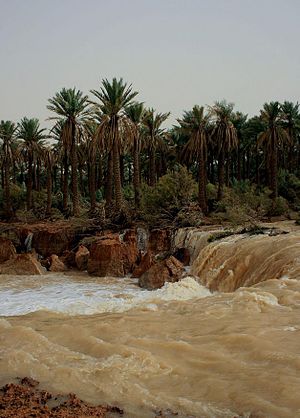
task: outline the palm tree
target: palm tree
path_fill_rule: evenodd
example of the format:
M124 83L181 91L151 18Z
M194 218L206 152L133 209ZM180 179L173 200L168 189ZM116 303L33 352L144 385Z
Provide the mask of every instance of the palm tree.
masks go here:
M71 168L72 199L73 209L73 215L77 216L79 213L78 174L77 171L78 167L77 148L77 144L82 136L82 129L83 125L90 116L91 112L89 106L88 96L83 94L80 90L63 88L61 91L56 93L54 97L48 100L50 104L46 107L51 111L57 114L58 116L49 118L56 120L63 120L63 123L61 135L62 142L67 155L70 156Z
M124 111L126 106L130 105L133 99L138 93L132 91L132 87L124 82L122 78L118 80L114 77L111 83L106 79L102 79L102 85L99 91L95 90L91 90L91 93L101 102L96 104L99 108L102 114L97 136L99 141L106 144L110 154L109 159L112 158L113 173L114 177L115 201L115 209L118 211L123 207L123 200L120 169L120 153L122 145L122 141L132 134L132 128L129 120Z
M47 173L47 197L46 216L47 216L51 215L52 197L52 173L56 160L56 156L52 149L48 147L43 150L43 158L45 166Z
M180 129L184 135L186 135L189 139L183 149L183 159L189 162L197 161L198 165L198 198L199 204L204 214L207 214L208 209L207 205L206 190L207 175L206 171L207 145L208 140L207 129L208 118L204 114L204 106L200 107L195 105L191 111L185 111L182 118L177 120L180 126Z
M11 168L14 164L14 147L16 132L16 126L13 122L9 121L1 121L0 126L0 138L2 141L1 154L2 152L2 160L4 176L4 204L6 216L9 218L11 217L13 213L11 204L10 189L10 176Z
M149 182L150 186L154 186L156 182L156 156L155 158L156 151L159 145L162 141L162 137L164 133L164 129L161 128L162 123L169 117L170 113L156 113L155 115L155 110L152 108L145 111L145 115L143 120L144 128L144 135L146 148L148 148L149 156Z
M238 142L237 133L235 128L232 122L234 116L233 112L234 104L232 103L228 103L224 100L220 102L216 102L213 106L209 107L209 112L214 121L214 125L212 129L211 136L212 141L216 144L218 152L218 200L221 200L223 195L224 179L224 173L225 159L229 157L229 152L233 149L237 147Z
M266 128L258 137L258 145L260 146L264 145L265 147L267 167L269 174L269 185L273 193L272 194L275 199L278 195L278 183L277 179L278 163L278 149L285 144L290 144L291 140L289 135L282 125L282 110L279 102L264 103L263 109L260 112L261 120L266 123Z
M286 100L281 106L282 114L282 122L283 126L286 130L289 136L291 144L290 143L287 161L290 170L296 168L297 162L297 153L299 146L297 139L298 139L300 130L300 120L299 107L299 103L294 104Z
M236 169L237 175L237 180L240 181L242 177L241 172L241 150L243 143L243 133L244 129L247 119L248 115L246 115L240 112L236 112L234 115L233 120L233 124L236 129L238 141L237 148L237 171Z
M145 112L143 103L135 102L125 108L126 114L131 121L133 125L133 158L133 181L135 196L135 203L136 209L140 207L141 194L140 185L140 162L141 140L141 128Z
M33 206L32 194L33 182L33 166L34 162L41 153L44 145L44 139L48 138L44 133L46 129L41 129L40 126L39 120L35 118L29 119L25 116L18 125L17 131L17 135L19 139L24 140L20 145L21 151L24 157L28 164L27 179L27 210L30 210Z

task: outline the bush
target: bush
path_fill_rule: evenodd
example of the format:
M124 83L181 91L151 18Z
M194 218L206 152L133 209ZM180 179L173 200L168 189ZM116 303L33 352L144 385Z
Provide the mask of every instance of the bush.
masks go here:
M193 180L192 176L185 167L179 166L173 171L168 171L168 173L160 178L156 186L152 187L144 184L142 188L142 209L144 213L145 220L150 221L161 218L168 220L173 220L181 209L191 203L196 198L197 192L197 183Z

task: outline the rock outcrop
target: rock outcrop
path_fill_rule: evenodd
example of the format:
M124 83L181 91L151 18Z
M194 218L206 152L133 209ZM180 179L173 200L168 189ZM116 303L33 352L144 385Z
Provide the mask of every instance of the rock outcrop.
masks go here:
M137 278L139 278L155 264L156 262L154 255L151 251L147 251L147 252L142 258L140 262L134 269L132 273L132 277Z
M0 263L2 263L12 258L16 255L16 250L12 242L8 239L0 237Z
M33 237L32 246L36 251L36 252L44 257L48 257L54 254L58 255L58 256L62 255L64 251L70 249L70 248L75 237L75 230L68 226L64 225L48 225L42 225L37 229L33 227Z
M49 257L50 268L49 266L49 271L54 272L63 272L67 270L67 268L65 264L61 261L57 255L54 254Z
M105 236L98 238L90 247L90 255L87 268L89 274L100 276L102 277L107 276L122 277L132 271L138 259L139 254L138 253L136 235L134 231L128 230L124 235L122 241L119 235L110 233Z
M169 229L163 228L165 229L155 229L150 232L149 242L148 246L148 250L149 250L156 254L158 253L170 251L171 247L172 235L172 230L168 228Z
M19 275L40 275L45 273L45 271L41 265L37 260L35 255L30 253L24 254L19 254L0 265L0 274Z
M182 277L184 270L183 264L178 260L172 256L164 260L156 263L149 269L139 277L139 286L146 289L151 290L157 289L162 287L166 282L171 282L173 283L179 281Z
M81 271L87 270L88 263L90 252L85 246L81 245L80 245L75 255L75 263L77 268Z

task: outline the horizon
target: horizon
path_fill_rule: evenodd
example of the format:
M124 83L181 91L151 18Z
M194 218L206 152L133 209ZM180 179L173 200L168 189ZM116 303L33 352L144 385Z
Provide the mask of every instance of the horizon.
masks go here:
M78 0L50 1L41 3L37 0L11 0L0 0L3 18L0 29L1 36L0 47L2 63L0 119L18 121L23 117L37 117L43 127L50 127L48 119L51 114L46 107L50 98L63 87L79 89L90 96L90 89L98 89L103 78L121 77L139 93L136 99L161 112L172 112L166 124L170 128L182 114L196 104L205 106L222 99L235 103L235 109L251 116L257 115L265 102L286 100L297 102L300 96L299 79L300 57L295 52L300 31L297 22L300 10L300 4L293 0L284 3L269 0L257 1L220 0L216 2L191 0L185 5L179 0L168 0L151 2L132 0L125 2L118 1L111 5L103 1L89 0L83 3ZM70 5L72 12L70 20Z

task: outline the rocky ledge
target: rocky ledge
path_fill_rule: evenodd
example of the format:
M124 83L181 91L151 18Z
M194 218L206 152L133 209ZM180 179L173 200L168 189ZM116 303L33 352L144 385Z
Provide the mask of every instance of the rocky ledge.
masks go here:
M29 378L23 378L19 384L10 383L2 387L0 391L0 414L1 418L23 418L27 417L64 418L92 418L96 417L100 418L111 417L111 414L123 415L123 410L117 407L111 406L93 406L89 405L77 398L73 393L66 396L60 395L54 395L47 391L38 389L39 382Z

